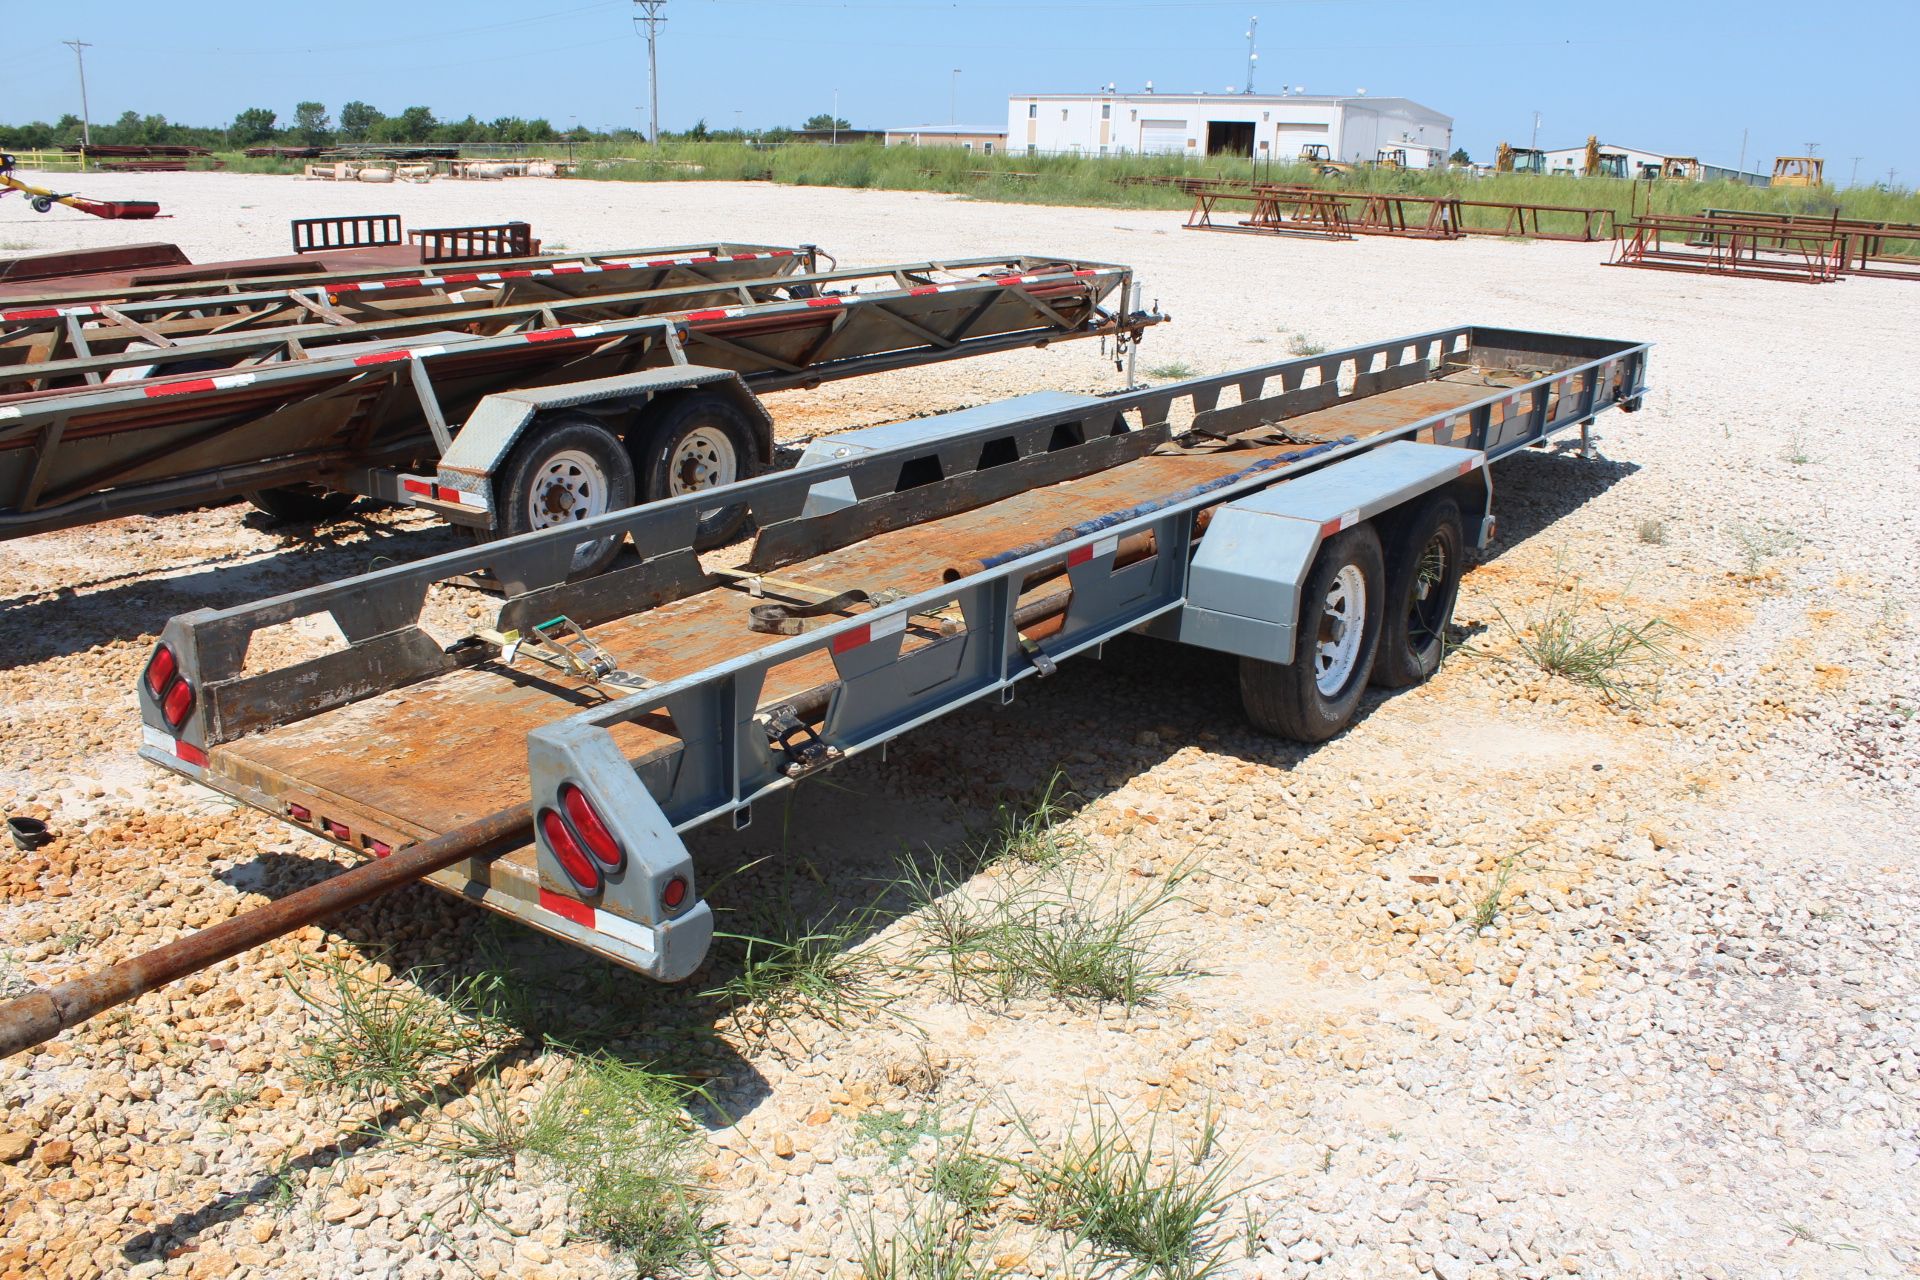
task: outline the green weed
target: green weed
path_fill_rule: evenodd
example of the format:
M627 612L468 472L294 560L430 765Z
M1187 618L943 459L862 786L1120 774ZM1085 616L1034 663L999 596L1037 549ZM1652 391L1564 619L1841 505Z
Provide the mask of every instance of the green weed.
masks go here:
M1614 622L1589 623L1582 618L1583 602L1576 582L1567 602L1548 604L1518 627L1497 606L1495 610L1525 659L1545 673L1596 689L1622 704L1635 705L1657 685L1658 678L1673 657L1669 642L1683 633L1659 617L1632 623Z
M1218 1135L1210 1112L1194 1142L1182 1144L1163 1128L1163 1116L1154 1113L1141 1140L1132 1139L1117 1110L1110 1105L1095 1108L1084 1130L1069 1129L1056 1153L1037 1157L1027 1176L1033 1206L1040 1221L1091 1247L1100 1263L1108 1268L1135 1267L1136 1274L1161 1276L1168 1280L1202 1280L1227 1266L1224 1218L1232 1197L1227 1185L1239 1163L1238 1158L1213 1158ZM1034 1136L1024 1117L1015 1117L1032 1140Z
M1149 377L1164 380L1178 380L1193 377L1197 371L1192 365L1179 361L1172 361L1147 368L1146 372Z
M314 1014L320 1029L302 1038L309 1060L308 1073L318 1082L337 1089L369 1095L383 1091L397 1096L428 1091L448 1074L472 1067L482 1056L516 1039L517 1033L484 1013L475 999L472 979L459 981L443 996L433 996L417 988L424 971L412 970L391 982L379 981L340 962L330 960L310 963L323 982L312 986L296 978L293 991Z
M1311 338L1307 334L1295 332L1291 337L1288 349L1291 354L1297 357L1309 357L1324 353L1327 349L1326 345Z
M1729 526L1727 531L1741 551L1743 565L1748 576L1757 575L1767 559L1798 546L1799 538L1795 531L1767 524L1739 521Z
M1638 537L1640 542L1651 545L1665 545L1668 540L1668 532L1667 523L1663 520L1650 518L1640 521L1638 528Z

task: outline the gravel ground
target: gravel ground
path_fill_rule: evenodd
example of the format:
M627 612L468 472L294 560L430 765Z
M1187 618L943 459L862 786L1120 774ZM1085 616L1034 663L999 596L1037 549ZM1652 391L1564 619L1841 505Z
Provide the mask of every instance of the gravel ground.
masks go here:
M807 914L869 899L903 850L950 849L1060 768L1075 787L1066 876L1136 895L1184 878L1155 935L1192 970L1137 1010L955 998L932 976L892 971L876 982L889 1006L759 1028L682 989L658 989L419 888L290 936L0 1065L0 1276L615 1276L633 1269L577 1227L566 1184L535 1165L481 1184L430 1140L474 1103L470 1075L424 1097L348 1099L318 1084L300 1041L317 1023L286 977L302 960L379 958L378 975L429 965L439 992L494 953L551 983L550 1004L619 1023L614 1049L699 1080L735 1124L700 1129L721 1274L853 1276L858 1231L904 1212L930 1137L892 1163L884 1122L933 1111L1028 1168L1099 1104L1190 1136L1212 1115L1232 1203L1218 1231L1225 1276L1891 1276L1920 1274L1920 963L1910 830L1920 759L1916 577L1912 365L1920 287L1858 280L1823 288L1601 269L1605 246L1502 242L1330 244L1182 233L1176 214L1002 206L937 196L746 185L534 183L356 188L232 174L89 177L89 195L157 197L174 220L124 226L0 205L0 249L174 238L197 259L282 251L288 216L397 209L415 226L528 218L542 236L577 248L813 237L848 264L1027 249L1132 263L1176 320L1148 337L1141 366L1213 370L1466 321L1655 340L1646 410L1602 419L1601 461L1532 452L1498 475L1502 537L1465 580L1457 618L1469 641L1422 690L1369 701L1351 732L1312 752L1272 742L1244 727L1229 662L1135 641L1024 690L1014 707L965 711L798 794L789 823L696 838L706 873L772 854L716 894L734 906L780 900ZM451 535L414 515L364 511L305 539L263 528L239 505L53 534L0 547L0 802L48 818L61 838L37 855L0 854L0 983L9 993L152 945L321 876L330 850L139 763L132 684L164 618L446 549ZM1038 388L1111 389L1118 381L1091 346L1068 344L775 397L783 435L946 409ZM1576 602L1589 623L1666 619L1682 631L1630 705L1540 673L1521 654L1515 630ZM1043 1276L1090 1265L1007 1196L982 1240L988 1265ZM537 1098L568 1058L554 1046L509 1049L497 1087ZM905 955L924 920L870 919L861 955ZM988 868L963 892L990 896L1017 873Z

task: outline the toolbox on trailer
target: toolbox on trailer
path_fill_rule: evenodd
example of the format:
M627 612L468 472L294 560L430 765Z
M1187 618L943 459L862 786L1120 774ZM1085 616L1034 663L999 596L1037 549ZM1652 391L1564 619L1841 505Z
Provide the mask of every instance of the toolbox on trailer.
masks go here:
M524 845L446 865L430 877L439 886L662 980L685 978L706 955L713 919L679 832L723 816L744 827L760 799L979 698L1012 700L1017 685L1130 630L1237 654L1248 713L1259 727L1314 741L1342 729L1368 683L1412 684L1437 664L1466 545L1493 535L1491 462L1639 402L1645 391L1646 344L1464 326L1107 397L1051 395L814 441L800 467L729 487L760 529L742 565L705 567L693 548L705 494L695 494L251 604L185 614L169 622L139 687L147 758L369 858L485 830L497 849L502 814L524 814ZM443 645L422 626L432 589L485 571L505 590L493 626ZM338 624L344 648L249 666L249 642L264 629L315 616ZM639 562L587 581L568 581L568 563L582 539L630 537Z

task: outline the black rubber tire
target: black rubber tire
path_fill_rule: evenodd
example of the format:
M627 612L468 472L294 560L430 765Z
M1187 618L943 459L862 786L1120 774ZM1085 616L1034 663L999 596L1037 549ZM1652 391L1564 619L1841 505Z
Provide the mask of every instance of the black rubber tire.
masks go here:
M1434 496L1414 511L1395 537L1386 555L1386 583L1380 643L1372 672L1373 683L1385 688L1405 688L1424 682L1438 669L1445 650L1444 632L1452 617L1463 569L1464 532L1458 503L1452 497Z
M1294 660L1284 664L1243 657L1240 663L1240 683L1243 706L1251 723L1262 731L1304 743L1324 742L1348 726L1367 686L1379 640L1385 575L1379 536L1371 524L1359 524L1325 541L1304 584ZM1322 628L1327 596L1336 576L1349 564L1359 569L1365 594L1362 641L1347 681L1332 696L1322 693L1316 679L1317 642Z
M532 504L536 499L535 489L546 466L557 455L571 450L585 455L600 469L607 494L604 512L620 511L636 504L636 486L632 462L622 441L599 420L582 413L559 413L540 417L515 447L494 485L499 536L510 537L534 530ZM569 573L570 579L590 577L605 571L620 553L623 535L610 535L578 548Z
M30 202L32 209L37 213L49 213L55 201L45 196L32 197Z
M297 484L246 492L245 499L277 524L294 525L312 525L332 520L347 511L355 501L357 495L330 490L317 485Z
M733 398L717 392L694 392L670 402L659 414L648 418L630 439L635 471L640 478L643 501L654 502L673 497L672 463L683 442L697 430L715 427L724 433L734 449L738 482L759 474L762 468L752 424ZM723 545L740 535L751 513L743 503L704 512L697 526L694 546L701 551Z

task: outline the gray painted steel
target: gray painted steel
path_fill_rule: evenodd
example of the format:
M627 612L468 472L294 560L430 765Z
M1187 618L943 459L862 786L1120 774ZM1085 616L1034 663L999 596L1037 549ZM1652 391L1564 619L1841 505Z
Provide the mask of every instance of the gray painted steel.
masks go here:
M580 778L643 852L600 908L643 929L666 926L651 903L664 877L687 865L678 834L721 815L735 814L796 781L796 759L773 745L758 718L769 671L797 658L821 654L835 671L818 737L844 759L983 697L1010 700L1018 683L1129 630L1183 623L1190 605L1224 616L1234 601L1296 580L1319 532L1312 521L1373 515L1432 488L1478 457L1491 461L1614 407L1634 407L1645 391L1646 344L1462 326L1105 398L1072 397L1026 415L983 413L881 429L902 442L731 485L727 500L746 504L762 531L760 544L800 549L766 567L770 573L819 543L835 547L1057 480L1063 468L1102 469L1163 440L1175 409L1205 414L1231 389L1245 402L1281 403L1307 380L1351 386L1369 372L1390 379L1483 357L1540 370L1539 377L1374 435L1255 456L1243 469L1185 492L1141 496L1139 504L985 559L980 571L857 616L846 617L541 726L527 737L534 805L550 805L563 778ZM172 619L162 635L200 696L178 736L144 687L138 694L152 759L259 805L248 787L208 778L168 743L196 755L223 742L490 659L491 652L434 644L420 624L431 586L487 572L506 590L496 627L508 631L563 613L585 627L713 586L691 551L697 513L715 500L707 490L556 530L536 532L232 609L198 611ZM249 639L263 627L314 615L331 615L347 636L349 648L278 670L242 673ZM1020 635L1018 600L1028 575L1063 570L1073 593L1056 632L1036 645ZM593 949L660 978L698 963L690 912L670 922L686 936L649 951L595 930ZM670 757L633 767L620 758L609 730L666 710L681 745ZM566 580L575 543L616 533L632 537L641 563L582 583ZM1206 640L1236 652L1270 652L1293 619L1278 607L1247 616L1244 640L1217 634ZM895 621L943 608L960 613L964 627L905 652ZM559 918L480 884L467 895L543 929L580 940ZM1124 567L1116 563L1119 540L1150 533L1157 553ZM1196 513L1218 508L1197 558L1190 540ZM554 885L550 851L541 850L543 889ZM1019 461L988 466L989 455L1012 451ZM1420 434L1445 444L1395 443ZM937 463L941 479L913 485ZM1274 567L1254 564L1263 545Z
M1461 448L1398 440L1282 485L1273 486L1218 508L1194 557L1185 604L1162 633L1181 642L1278 663L1291 662L1295 651L1300 589L1329 529L1349 527L1395 508L1479 468L1477 455L1463 459Z

